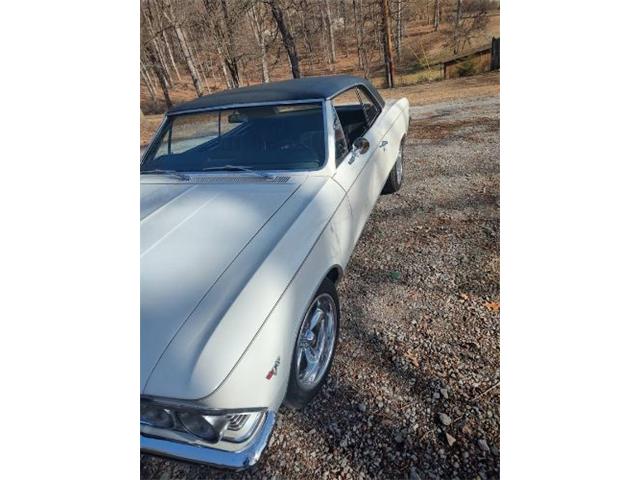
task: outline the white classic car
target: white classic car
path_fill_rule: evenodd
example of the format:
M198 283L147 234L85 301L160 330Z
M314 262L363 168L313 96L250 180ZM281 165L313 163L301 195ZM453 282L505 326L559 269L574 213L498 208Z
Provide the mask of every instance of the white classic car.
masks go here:
M369 81L353 76L332 76L285 81L236 89L196 99L170 110L141 160L141 249L141 349L140 372L141 414L141 451L234 469L245 468L257 462L270 437L278 410L282 402L299 409L317 395L329 373L339 333L340 309L335 285L341 278L360 235L380 193L393 193L401 187L403 176L403 146L409 123L409 107L407 99L385 102Z

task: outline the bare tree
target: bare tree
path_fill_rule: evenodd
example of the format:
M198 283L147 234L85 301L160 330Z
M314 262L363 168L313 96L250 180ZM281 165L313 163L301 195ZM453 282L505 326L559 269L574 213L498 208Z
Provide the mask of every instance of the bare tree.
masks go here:
M329 37L329 44L330 60L331 64L335 64L336 62L335 44L334 35L334 31L332 18L330 6L328 0L324 0L325 13L327 21L327 26Z
M454 54L460 53L468 45L470 45L474 37L485 30L488 23L487 13L491 3L487 0L468 0L463 3L462 0L457 0L455 11L451 17L450 25L447 30L449 39L447 44L452 50Z
M183 29L180 21L177 19L171 0L161 0L159 7L163 16L168 24L173 30L176 35L183 59L184 58L195 89L198 96L203 96L202 84L192 54L186 34Z
M251 27L259 49L261 64L262 81L266 83L270 81L267 57L267 53L265 37L264 14L261 8L263 4L257 3L250 6L248 13Z
M172 108L172 103L169 92L169 86L167 80L164 75L161 69L160 63L155 53L148 43L146 46L146 54L149 60L151 67L155 74L163 92L165 102L167 109Z
M381 6L383 22L382 30L384 49L384 55L386 79L388 88L393 88L395 84L395 69L391 44L391 18L389 6L389 0L381 0Z
M352 0L353 9L354 29L356 32L356 36L357 48L359 64L360 68L365 69L365 65L363 48L363 42L362 23L359 19L360 15L360 11L359 7L361 3L361 0ZM365 77L369 76L368 75L368 69L367 69Z
M141 77L149 94L151 98L152 103L155 109L156 103L157 105L156 93L155 89L146 69L142 61L141 60L140 67L140 71Z
M403 0L396 0L396 20L395 37L396 57L399 62L401 57L402 45L402 40L404 33Z
M235 32L238 19L242 14L243 3L238 10L233 12L233 17L230 13L227 0L204 0L204 2L212 29L214 40L217 44L216 48L222 56L230 87L235 88L241 86L241 82L239 66L239 60L236 50L236 45Z
M298 56L294 40L291 34L283 13L279 0L265 0L270 7L274 20L276 23L289 59L293 78L300 78L301 75Z
M154 11L154 16L158 19L159 25L158 25L160 34L163 41L165 49L167 53L168 58L177 77L178 81L182 81L181 76L174 57L171 45L165 24L165 19L161 12L161 8L157 1L152 0L148 0L148 4L150 8L152 7Z
M185 34L182 28L179 24L175 23L173 26L184 57L197 95L202 97L203 93L201 83L197 69Z
M439 57L438 47L440 34L433 38L431 32L423 33L421 38L407 36L408 27L420 22L432 23L434 31L445 32L445 45L457 53L464 51L486 32L487 21L486 10L497 8L496 3L485 0L203 0L141 0L140 86L149 102L166 103L179 91L183 96L185 87L191 88L199 96L221 87L233 88L256 81L266 82L282 77L285 69L295 78L300 78L303 72L314 75L325 74L337 68L338 56L354 62L351 69L368 78L382 71L388 86L396 85L396 70L412 52L421 65L429 65L429 59ZM189 87L183 82L185 74L189 75ZM285 68L284 54L289 62Z
M158 41L157 42L158 33L161 29L161 25L159 23L159 18L156 17L151 9L151 4L149 0L141 10L143 20L144 18L145 30L148 35L146 41L150 44L149 47L154 50L154 56L158 59L162 73L170 87L172 84L172 80L168 68Z

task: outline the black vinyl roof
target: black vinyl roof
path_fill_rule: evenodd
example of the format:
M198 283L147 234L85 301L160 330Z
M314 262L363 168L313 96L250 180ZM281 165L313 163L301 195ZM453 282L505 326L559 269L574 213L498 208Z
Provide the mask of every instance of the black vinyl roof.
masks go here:
M211 109L233 105L252 104L266 102L280 102L299 101L315 99L328 99L349 88L356 86L362 86L370 92L380 105L384 107L384 101L377 91L369 81L359 77L347 75L311 77L267 83L232 89L201 97L174 107L168 111L168 115L177 114L197 110Z

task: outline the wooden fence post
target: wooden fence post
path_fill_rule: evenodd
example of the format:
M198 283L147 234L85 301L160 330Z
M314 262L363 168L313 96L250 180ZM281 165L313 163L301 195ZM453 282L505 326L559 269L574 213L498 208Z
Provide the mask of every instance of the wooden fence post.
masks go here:
M492 38L491 49L491 64L490 69L495 70L500 68L500 38Z

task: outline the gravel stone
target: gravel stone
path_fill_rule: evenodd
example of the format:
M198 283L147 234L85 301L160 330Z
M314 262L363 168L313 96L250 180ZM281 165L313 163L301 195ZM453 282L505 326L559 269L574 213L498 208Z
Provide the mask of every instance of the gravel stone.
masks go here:
M486 391L500 382L499 187L499 95L451 99L411 107L412 121L405 148L405 179L399 193L380 197L362 233L344 277L338 285L342 313L340 336L329 380L315 400L302 411L280 408L270 446L255 467L237 473L141 454L140 479L157 479L167 472L170 478L195 479L306 479L310 478L413 479L496 479L500 477L499 436L500 388ZM431 90L450 83L475 89L499 81L499 72L405 88L409 90ZM397 99L405 89L396 89L390 94ZM441 422L439 412L444 412L450 423ZM448 446L447 434L456 440L452 448ZM433 393L441 395L436 404Z
M456 440L453 436L448 433L445 434L445 435L447 443L449 446L450 448L456 441Z
M451 418L446 414L444 413L440 413L438 416L441 423L445 426L449 426L452 422Z
M487 440L481 439L478 440L478 445L481 450L489 453L490 449L486 441Z

